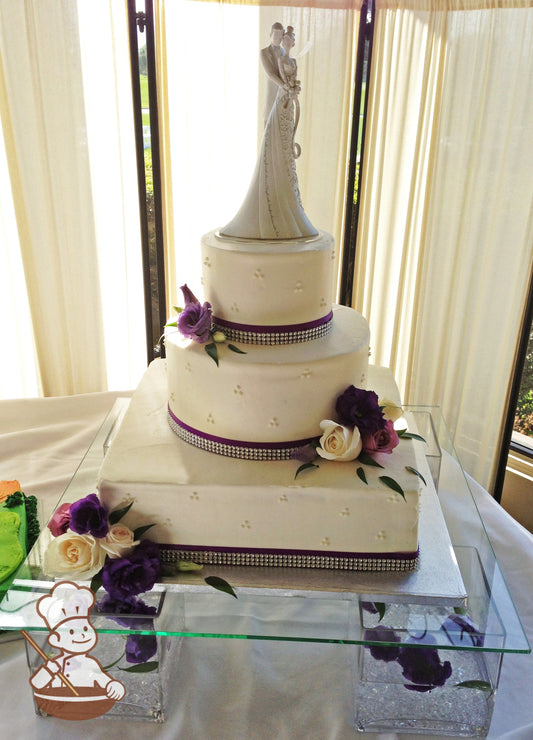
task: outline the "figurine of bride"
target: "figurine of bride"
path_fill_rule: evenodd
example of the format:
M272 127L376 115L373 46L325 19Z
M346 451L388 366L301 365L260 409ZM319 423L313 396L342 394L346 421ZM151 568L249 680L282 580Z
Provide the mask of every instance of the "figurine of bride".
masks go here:
M252 239L290 239L316 236L318 232L310 222L303 209L298 184L295 160L300 155L300 146L293 141L299 118L299 104L298 97L301 87L297 77L297 63L290 53L295 44L294 29L289 25L282 38L281 45L284 52L278 59L279 78L277 95L266 125L256 166L247 195L236 216L219 233L224 236Z

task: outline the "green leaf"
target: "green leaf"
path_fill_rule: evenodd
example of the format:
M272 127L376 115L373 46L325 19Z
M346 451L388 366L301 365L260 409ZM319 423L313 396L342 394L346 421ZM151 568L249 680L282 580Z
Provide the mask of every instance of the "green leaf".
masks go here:
M177 328L178 324L177 321L170 321L165 324L165 327L173 327Z
M406 466L405 468L407 471L412 473L416 475L421 479L425 486L427 484L424 477L423 476L419 471L414 468L410 466Z
M246 354L248 353L244 351L232 344L228 344L227 347L232 351L239 354Z
M467 613L467 609L468 608L460 606L462 607L454 607L453 609L455 614L464 615L468 614Z
M381 602L374 602L374 606L377 610L379 617L379 621L381 621L385 615L386 609L386 604Z
M180 572L184 572L199 571L203 569L203 565L189 561L179 560L175 565L176 570Z
M216 589L226 593L236 598L238 597L229 583L223 579L219 577L215 576L209 576L204 579L206 583Z
M490 682L479 680L469 680L467 681L461 682L454 685L455 687L460 688L467 688L479 690L492 693L493 690Z
M406 500L404 492L400 485L393 479L388 476L380 476L379 478L383 483L385 485L401 495L404 500Z
M158 661L149 661L142 664L134 665L130 667L126 668L119 667L119 669L125 672L134 673L145 673L154 671L158 669Z
M300 473L304 472L306 470L314 468L320 468L318 467L320 466L310 462L309 463L305 463L300 466L297 470L294 477L296 479Z
M181 560L170 563L161 563L161 576L173 578L179 572L188 572L199 571L203 569L203 565L188 561Z
M116 665L124 658L125 654L125 649L122 654L114 661L110 664L102 667L106 672ZM126 637L122 636L125 641Z
M184 310L183 307L181 307L173 305L172 307L175 312L180 313Z
M363 468L359 467L356 471L357 474L360 479L364 484L368 485L368 484L365 472Z
M417 434L409 432L405 429L404 429L397 432L399 437L403 439L415 439L423 442L426 443L426 440L421 436Z
M205 346L205 350L209 356L213 359L217 366L218 367L219 366L218 355L218 351L217 346L215 342L213 342L206 345Z
M145 525L135 529L133 533L134 538L135 540L139 539L142 535L152 527L156 525L154 524L148 524L150 525Z
M358 458L357 458L359 462L365 465L381 468L385 467L380 464L366 452L361 452Z
M93 593L96 594L99 589L102 585L103 581L102 580L102 570L99 571L99 572L95 574L91 580L90 584L90 588Z
M120 521L131 508L133 505L133 501L126 506L120 509L115 510L110 513L108 519L110 525L113 525Z

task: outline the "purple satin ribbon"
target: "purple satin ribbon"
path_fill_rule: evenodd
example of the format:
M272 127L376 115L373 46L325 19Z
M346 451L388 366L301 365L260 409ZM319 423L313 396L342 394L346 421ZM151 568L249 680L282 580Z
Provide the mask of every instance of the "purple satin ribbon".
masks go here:
M216 325L237 331L259 333L270 333L274 334L279 333L299 332L313 329L324 325L331 321L333 314L331 310L327 315L318 319L308 322L296 324L275 326L244 324L237 323L225 320L214 316L213 320Z
M186 424L177 417L168 406L168 413L176 425L200 438L212 442L240 448L255 449L282 450L303 447L317 437L312 437L304 439L279 442L251 442L220 437L200 431Z

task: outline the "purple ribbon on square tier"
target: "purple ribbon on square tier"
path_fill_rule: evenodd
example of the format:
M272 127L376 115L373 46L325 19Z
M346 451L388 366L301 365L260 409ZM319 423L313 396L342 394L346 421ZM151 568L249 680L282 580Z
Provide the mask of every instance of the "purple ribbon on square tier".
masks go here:
M301 343L325 336L329 331L332 325L332 310L326 315L313 321L298 324L274 326L268 325L267 326L235 323L215 316L213 318L215 329L223 332L229 340L250 344L271 345Z
M177 417L168 406L168 423L173 432L182 439L190 444L210 452L235 458L253 460L286 460L291 459L291 453L295 450L310 443L314 438L308 438L300 440L294 440L283 442L251 442L229 439L209 434L196 429L186 424Z
M171 563L183 560L203 564L242 566L289 567L331 569L359 571L403 572L418 569L419 552L375 553L361 553L274 549L246 548L239 547L176 545L165 544L161 545L160 555L162 563Z

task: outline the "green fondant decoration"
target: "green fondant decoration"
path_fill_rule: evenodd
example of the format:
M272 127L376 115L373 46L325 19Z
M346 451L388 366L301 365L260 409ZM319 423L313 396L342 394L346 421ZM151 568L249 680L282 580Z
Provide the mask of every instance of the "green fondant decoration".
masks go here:
M19 532L21 524L21 518L17 512L10 510L0 511L0 583L12 574L20 564L24 557L24 551L19 539Z

